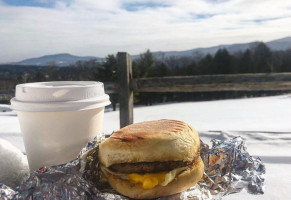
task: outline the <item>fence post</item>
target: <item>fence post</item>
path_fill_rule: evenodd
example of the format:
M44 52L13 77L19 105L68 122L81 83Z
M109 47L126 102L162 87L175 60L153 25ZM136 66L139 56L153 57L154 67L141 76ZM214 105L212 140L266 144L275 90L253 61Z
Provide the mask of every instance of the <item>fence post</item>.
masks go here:
M133 123L133 92L130 86L132 79L132 64L131 57L128 53L124 52L118 52L117 56L118 72L118 88L120 107L120 128L121 128Z

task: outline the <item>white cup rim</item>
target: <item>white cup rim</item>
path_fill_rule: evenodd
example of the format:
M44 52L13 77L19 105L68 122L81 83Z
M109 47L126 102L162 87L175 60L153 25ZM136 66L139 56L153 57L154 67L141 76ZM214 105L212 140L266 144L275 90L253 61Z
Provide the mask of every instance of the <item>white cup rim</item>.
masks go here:
M17 99L13 98L11 100L11 109L15 110L16 111L37 112L57 112L74 111L78 111L104 107L111 104L110 100L108 95L104 95L102 98L90 99L78 101L57 102L28 102L18 101Z
M16 111L39 112L47 112L70 111L74 111L83 110L102 107L110 104L109 96L105 94L103 82L87 81L55 81L53 82L40 82L20 84L16 86L15 97L11 99L11 108Z

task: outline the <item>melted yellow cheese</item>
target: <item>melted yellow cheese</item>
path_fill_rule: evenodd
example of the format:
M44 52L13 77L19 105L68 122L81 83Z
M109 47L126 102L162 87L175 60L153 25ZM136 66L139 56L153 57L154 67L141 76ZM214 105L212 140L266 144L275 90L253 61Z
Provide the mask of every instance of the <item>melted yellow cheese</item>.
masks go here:
M132 174L128 174L127 176L130 180L131 182L136 183L141 183L143 188L146 189L150 189L163 182L164 182L166 174L167 173L164 172L160 173L147 173L143 175L134 173Z
M144 190L145 189L151 189L158 185L166 186L169 183L182 171L185 170L185 167L181 168L179 168L171 171L169 172L154 173L138 174L137 173L127 174L128 179L132 182L135 183L141 183Z

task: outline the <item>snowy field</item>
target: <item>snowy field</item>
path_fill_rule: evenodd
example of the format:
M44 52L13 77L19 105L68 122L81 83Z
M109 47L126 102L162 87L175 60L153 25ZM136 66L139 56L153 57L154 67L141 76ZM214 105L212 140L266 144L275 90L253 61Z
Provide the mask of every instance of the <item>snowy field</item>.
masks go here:
M222 199L290 199L289 193L291 182L291 95L282 95L280 96L266 97L243 99L200 102L174 103L134 108L134 122L159 119L175 119L184 121L194 126L199 132L202 140L209 143L212 138L219 139L225 139L239 135L246 139L248 150L251 155L260 156L265 163L267 171L265 185L265 194L258 196L251 195L244 192L228 196ZM0 138L10 141L14 145L22 151L25 152L16 113L12 112L4 105L0 105L0 134ZM113 112L106 112L104 118L104 132L108 135L119 128L119 111ZM1 112L4 108L8 112Z

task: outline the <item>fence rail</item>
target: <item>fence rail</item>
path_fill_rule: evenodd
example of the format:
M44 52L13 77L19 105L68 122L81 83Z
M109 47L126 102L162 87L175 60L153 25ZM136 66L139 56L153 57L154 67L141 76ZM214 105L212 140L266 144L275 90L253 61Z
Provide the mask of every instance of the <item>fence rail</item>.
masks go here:
M188 76L159 77L147 78L132 79L128 86L131 90L141 92L201 92L234 91L282 91L286 90L287 91L291 90L291 73L264 73L259 74L241 74L219 75L210 75ZM111 94L118 93L118 84L111 82L105 82L104 84L105 90L107 94Z
M169 77L165 77L147 78L137 79L133 81L133 89L142 92L202 92L225 91L274 91L291 90L291 73L280 73L278 74L244 74L222 75L212 75L190 76Z

